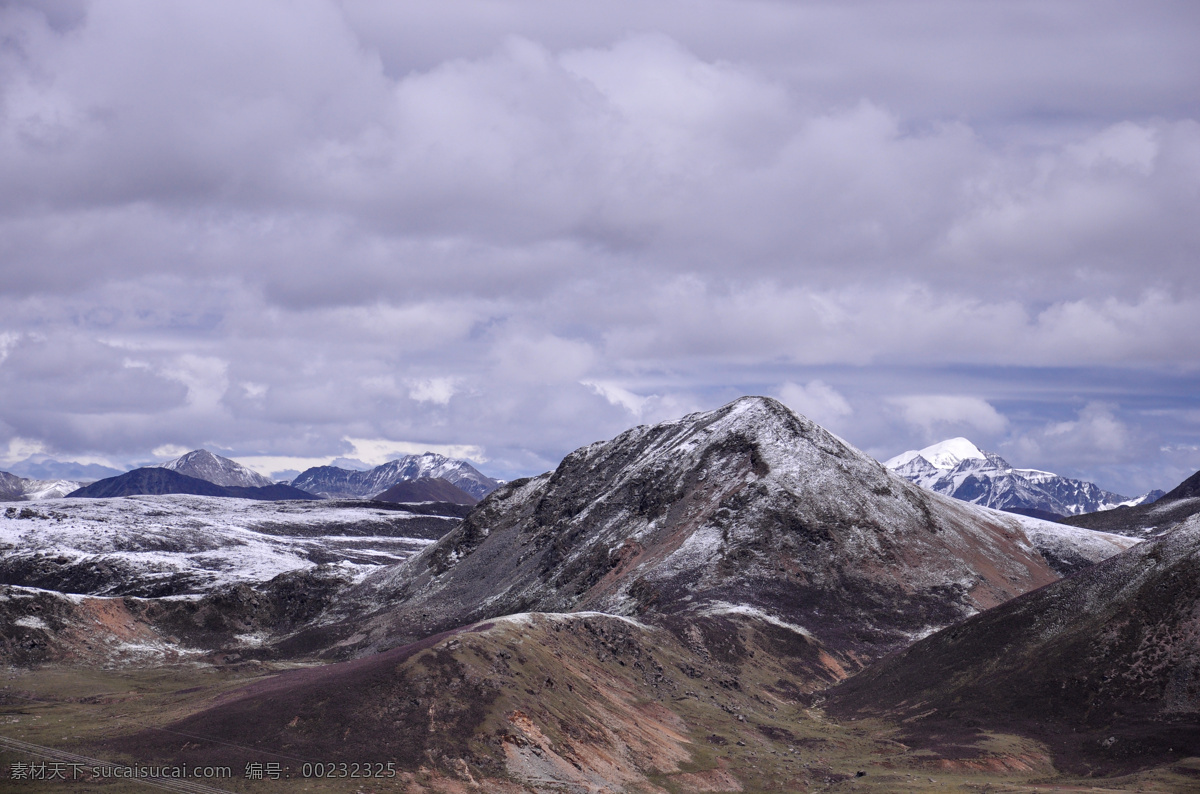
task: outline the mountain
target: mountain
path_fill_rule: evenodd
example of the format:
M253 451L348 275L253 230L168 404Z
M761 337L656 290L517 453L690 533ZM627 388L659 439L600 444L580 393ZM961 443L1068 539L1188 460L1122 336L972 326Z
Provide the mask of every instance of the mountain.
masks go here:
M310 468L293 480L292 486L326 498L367 498L384 491L401 481L425 478L442 478L479 500L498 487L499 482L485 476L464 460L448 458L439 454L427 452L420 455L411 455L388 462L367 471L359 471L327 466Z
M1131 500L1126 497L1105 491L1092 483L1063 477L1052 473L1033 469L1017 469L996 454L982 451L967 439L959 437L940 442L920 450L909 450L887 461L884 465L906 479L930 490L962 500L1002 510L1039 511L1040 515L1068 516L1111 509Z
M465 505L476 505L479 500L442 478L423 478L401 481L373 498L378 501L404 503L437 502Z
M1054 584L1022 596L922 640L833 689L824 708L835 715L882 716L909 725L905 743L927 741L936 736L983 737L983 731L1000 729L1032 736L1053 748L1058 766L1079 774L1107 774L1138 766L1200 756L1200 632L1196 632L1196 617L1200 612L1200 517L1195 517L1158 540L1147 542Z
M753 648L742 626L759 626L778 634L775 653L796 654L802 681L835 680L921 635L1058 578L1022 528L1023 520L929 493L888 472L882 465L771 399L744 398L717 410L631 431L571 453L554 472L504 485L477 506L460 527L405 564L369 576L348 599L366 609L379 604L374 615L346 614L342 630L358 638L338 645L341 652L364 653L507 613L593 610L666 624L734 664Z
M169 462L158 464L158 467L174 471L187 476L204 480L221 486L244 487L266 487L275 485L272 480L249 469L233 460L216 455L203 449L198 449L187 453L179 458Z
M318 497L288 485L274 484L263 487L238 487L218 485L207 480L181 474L168 468L156 467L145 467L114 477L103 479L67 494L70 498L101 498L142 495L186 494L205 496L221 496L261 500L314 499Z
M79 482L64 480L42 480L23 478L8 472L0 471L0 501L28 501L59 498L79 488L81 484Z
M65 480L89 482L123 473L121 470L98 464L83 464L71 461L63 462L52 459L48 456L39 454L32 456L10 466L11 472L21 477L44 480Z

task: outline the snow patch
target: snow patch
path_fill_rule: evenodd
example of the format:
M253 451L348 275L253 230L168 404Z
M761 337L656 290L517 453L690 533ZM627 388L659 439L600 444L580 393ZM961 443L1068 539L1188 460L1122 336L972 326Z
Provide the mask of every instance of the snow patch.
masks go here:
M13 622L14 625L26 628L45 630L49 630L50 626L42 619L34 616L24 616L17 619Z
M804 627L781 619L753 606L717 601L696 610L698 615L722 615L735 614L750 617L802 635L807 638L813 639L813 635Z

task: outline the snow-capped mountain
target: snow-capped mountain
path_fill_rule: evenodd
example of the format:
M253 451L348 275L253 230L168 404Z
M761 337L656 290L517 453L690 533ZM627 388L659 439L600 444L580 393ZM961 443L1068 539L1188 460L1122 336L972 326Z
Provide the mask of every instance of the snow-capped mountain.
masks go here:
M500 483L484 475L464 460L450 458L429 451L419 455L409 455L386 463L367 471L357 471L328 466L310 468L293 480L291 486L328 498L370 498L386 490L401 481L425 478L442 478L479 500L497 487Z
M997 454L981 450L969 440L960 437L943 441L920 450L907 451L885 462L887 468L924 488L962 500L1002 510L1042 512L1065 516L1112 509L1122 505L1139 504L1153 500L1153 493L1134 499L1103 490L1093 483L1064 477L1041 470L1015 468Z
M78 489L81 484L74 481L58 479L54 480L43 480L20 477L11 473L0 471L0 501L28 501L59 498Z
M189 452L173 461L157 464L159 468L169 469L188 476L204 480L221 486L242 487L266 487L274 484L272 480L249 469L233 460L216 455L204 449L200 449Z

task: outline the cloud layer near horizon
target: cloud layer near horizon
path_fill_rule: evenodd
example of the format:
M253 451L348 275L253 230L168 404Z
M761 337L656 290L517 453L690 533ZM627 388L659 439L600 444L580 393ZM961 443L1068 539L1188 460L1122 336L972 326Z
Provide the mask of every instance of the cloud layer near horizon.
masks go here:
M477 447L501 477L544 470L576 445L750 392L775 393L866 450L886 456L958 431L1027 465L1106 478L1110 489L1166 488L1200 466L1194 384L1200 303L1194 272L1200 244L1200 69L1193 54L1200 14L1191 3L1091 4L1084 19L1077 3L636 3L540 5L481 1L454 6L357 2L76 2L0 4L0 447L132 462L165 445L211 446L226 454L305 458L355 454L354 440Z

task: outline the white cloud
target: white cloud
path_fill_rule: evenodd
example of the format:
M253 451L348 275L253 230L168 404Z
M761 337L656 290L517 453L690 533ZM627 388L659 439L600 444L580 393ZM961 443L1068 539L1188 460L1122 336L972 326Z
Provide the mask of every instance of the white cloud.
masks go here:
M187 387L187 402L194 410L217 410L229 386L229 379L227 375L228 363L219 357L184 354L162 370L165 376L181 383Z
M635 417L640 417L651 397L640 396L612 382L585 380L579 382L613 405L623 408Z
M409 381L409 397L419 402L429 402L439 405L447 405L457 390L456 379L451 377L439 377Z
M1079 410L1075 420L1051 422L1025 433L1009 442L1010 446L1027 458L1069 461L1076 466L1092 463L1108 464L1124 462L1133 454L1141 453L1143 447L1154 446L1151 438L1134 439L1129 427L1116 416L1117 405L1092 400Z
M8 439L6 451L0 461L6 465L21 461L31 456L48 451L46 445L39 440L16 437Z
M153 449L151 453L154 457L169 460L178 458L190 451L188 447L175 444L163 444Z
M814 380L802 385L791 382L784 383L778 390L778 398L789 407L821 425L828 427L839 427L845 424L844 420L855 412L843 395L821 380Z
M920 429L930 438L946 436L956 429L965 428L993 434L1003 432L1009 421L986 401L977 397L961 395L933 394L929 395L910 395L888 399L889 403L899 410L904 421Z

